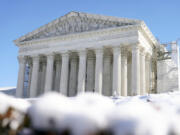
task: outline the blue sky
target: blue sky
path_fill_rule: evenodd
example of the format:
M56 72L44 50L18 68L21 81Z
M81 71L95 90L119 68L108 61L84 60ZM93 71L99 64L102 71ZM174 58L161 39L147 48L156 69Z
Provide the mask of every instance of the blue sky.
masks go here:
M180 35L180 0L0 0L0 87L12 86L16 86L18 70L18 63L17 58L18 52L18 48L14 45L13 40L55 19L71 11L78 11L105 15L112 16L132 18L144 20L154 35L162 42L167 42L172 40L176 40Z

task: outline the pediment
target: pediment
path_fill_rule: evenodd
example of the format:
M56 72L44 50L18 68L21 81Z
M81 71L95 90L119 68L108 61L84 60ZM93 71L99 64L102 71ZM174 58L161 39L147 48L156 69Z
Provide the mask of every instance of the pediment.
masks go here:
M109 28L120 27L124 26L135 25L141 22L142 21L136 20L127 19L121 18L111 17L98 15L94 15L85 13L73 12L71 12L67 14L66 15L59 18L30 33L16 40L19 42L29 41L38 39L42 39L52 37L58 36L71 34L85 32L92 31Z

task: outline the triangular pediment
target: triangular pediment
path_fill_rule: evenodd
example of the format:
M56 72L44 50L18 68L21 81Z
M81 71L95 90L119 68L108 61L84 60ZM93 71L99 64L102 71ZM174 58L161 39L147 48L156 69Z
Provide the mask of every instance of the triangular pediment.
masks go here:
M84 13L75 12L71 12L55 20L28 34L18 39L17 38L18 42L30 41L32 40L41 39L58 36L71 34L85 32L92 31L109 28L120 27L124 26L135 25L141 22L142 21L136 20L127 19L121 18L111 17L99 15L95 15Z

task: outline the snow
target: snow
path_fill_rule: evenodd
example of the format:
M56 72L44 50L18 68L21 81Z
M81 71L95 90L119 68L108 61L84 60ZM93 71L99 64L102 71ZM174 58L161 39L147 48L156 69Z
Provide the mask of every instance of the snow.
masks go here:
M106 114L106 113L116 106L114 105L113 101L109 98L105 97L95 94L89 93L80 95L74 98L68 98L63 96L56 93L51 93L49 94L41 97L30 107L29 112L30 115L32 119L32 123L34 128L41 129L53 129L59 131L57 132L62 132L68 129L74 134L72 135L83 135L89 133L93 134L103 128L107 125ZM103 105L106 104L106 106Z
M16 99L13 97L8 96L4 94L0 93L0 128L1 126L5 128L9 127L13 130L17 130L18 128L24 120L24 116L27 111L27 110L30 106L30 103L22 99Z
M53 129L59 132L62 132L66 130L70 130L73 135L78 135L95 134L101 131L108 131L116 135L132 134L133 135L165 135L170 133L179 134L180 132L179 126L180 115L178 111L180 108L180 98L179 100L180 93L171 93L146 95L142 96L126 97L117 97L112 99L97 94L91 93L80 94L76 97L72 98L68 98L63 96L56 93L50 93L52 94L45 95L39 98L32 106L29 110L33 123L34 128L41 129Z
M117 135L124 135L128 134L137 135L163 135L167 134L168 130L168 122L165 118L161 112L157 112L152 106L147 103L137 99L132 99L131 101L121 104L120 104L111 112L109 118L109 127L114 134Z
M26 112L30 105L30 103L22 99L15 98L4 94L0 93L0 114L2 114L6 113L9 107L16 109L24 113Z
M19 116L23 113L27 113L30 118L32 123L29 129L25 128L27 130L32 129L36 131L54 131L59 134L68 131L73 135L90 135L88 134L96 135L102 132L107 132L113 135L127 135L125 134L134 135L180 135L180 92L174 92L159 94L152 94L140 96L141 95L130 97L113 97L109 98L98 94L92 93L82 93L75 97L68 98L58 93L52 92L54 93L48 93L38 98L34 99L26 99L26 100L14 98L0 93L0 114L5 113L8 109L8 107L12 107L17 109L19 111L15 111L13 115L17 118L16 121L11 122L11 127L15 129L20 125L20 120L22 123L22 117ZM3 120L5 125L9 121ZM22 113L17 113L20 111Z
M3 93L13 96L15 96L16 88L17 87L2 87L1 89L0 87L0 92Z

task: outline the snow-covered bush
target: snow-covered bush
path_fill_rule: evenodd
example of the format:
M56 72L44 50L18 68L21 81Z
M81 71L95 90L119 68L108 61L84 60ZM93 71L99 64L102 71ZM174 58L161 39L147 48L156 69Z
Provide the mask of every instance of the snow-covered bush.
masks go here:
M24 100L20 99L16 99L5 95L4 94L0 94L0 134L3 135L16 135L18 130L20 130L23 123L24 123L25 115L27 111L27 108L29 108L30 104Z

